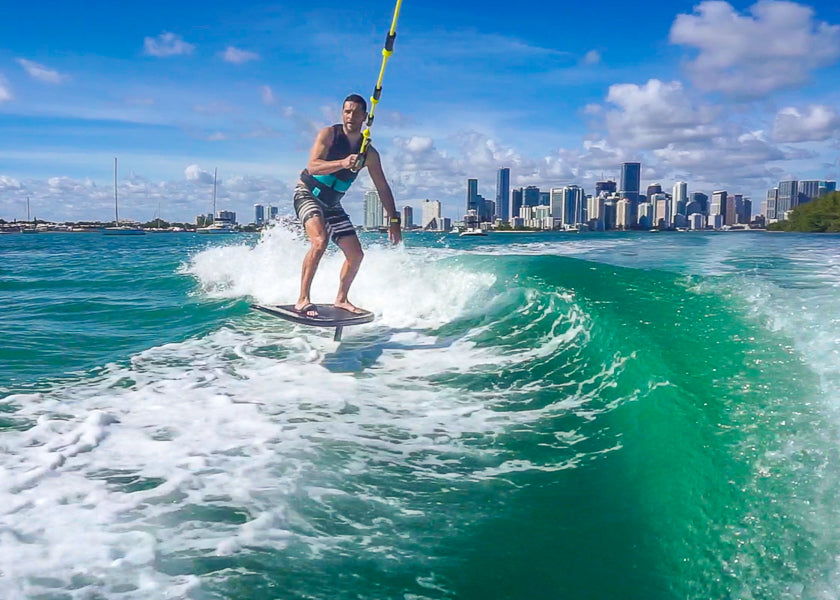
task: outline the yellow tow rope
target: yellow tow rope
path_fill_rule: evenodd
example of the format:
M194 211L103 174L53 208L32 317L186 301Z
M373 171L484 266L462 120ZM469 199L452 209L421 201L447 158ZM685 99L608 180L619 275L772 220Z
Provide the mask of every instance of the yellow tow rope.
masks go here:
M401 6L402 0L397 0L393 16L392 23L382 53L383 58L379 75L374 92L370 99L371 103L370 110L367 117L366 126L362 134L363 138L359 154L364 156L369 144L370 134L370 128L374 119L374 112L382 91L382 82L385 70L388 60L393 53L393 48L396 35L396 27Z

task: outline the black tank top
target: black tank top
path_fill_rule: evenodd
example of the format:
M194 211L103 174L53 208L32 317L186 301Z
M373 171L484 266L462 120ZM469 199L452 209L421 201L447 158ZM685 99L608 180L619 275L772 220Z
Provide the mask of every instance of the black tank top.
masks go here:
M334 173L323 175L311 175L306 167L301 173L301 180L315 196L326 202L338 202L359 174L347 169L342 169ZM336 124L332 126L333 132L332 141L328 149L325 160L331 161L344 159L348 156L359 152L362 142L362 137L357 143L352 145L344 132L342 124Z

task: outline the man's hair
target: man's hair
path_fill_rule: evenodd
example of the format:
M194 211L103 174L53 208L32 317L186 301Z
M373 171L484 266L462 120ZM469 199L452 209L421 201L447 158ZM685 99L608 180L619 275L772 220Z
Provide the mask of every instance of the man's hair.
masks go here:
M349 94L344 100L343 104L349 102L360 104L365 112L367 112L367 105L365 99L361 96L357 94Z

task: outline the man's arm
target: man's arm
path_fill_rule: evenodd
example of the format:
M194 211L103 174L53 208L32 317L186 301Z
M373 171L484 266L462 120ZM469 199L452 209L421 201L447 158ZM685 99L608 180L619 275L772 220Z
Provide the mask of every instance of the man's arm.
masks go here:
M401 238L401 230L399 222L393 224L392 219L399 217L392 192L383 172L379 154L371 145L367 151L366 166L385 210L389 218L389 239L395 244L400 242Z
M311 175L324 175L334 173L343 169L350 169L355 163L357 154L349 155L343 159L330 161L325 160L333 137L333 130L330 126L319 131L311 149L307 169Z

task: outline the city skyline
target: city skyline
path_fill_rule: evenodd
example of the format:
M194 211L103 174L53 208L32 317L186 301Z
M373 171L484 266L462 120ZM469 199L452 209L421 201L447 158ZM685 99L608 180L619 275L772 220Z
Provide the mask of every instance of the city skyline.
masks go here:
M470 0L455 7L435 2L405 5L372 136L400 206L410 205L419 212L426 197L440 200L448 217L460 218L466 177L492 182L498 166L510 166L510 189L533 184L544 189L573 182L592 191L597 180L620 180L619 164L638 160L643 166L641 181L688 181L701 190L736 189L760 204L769 188L784 179L837 180L840 176L840 91L824 84L840 75L840 17L832 2L732 2L655 3L643 14L615 1L599 7L539 5L540 20L529 10L489 12ZM22 219L27 195L37 215L57 220L105 219L110 211L112 157L120 156L120 210L129 218L148 221L158 209L172 220L186 221L209 210L212 171L219 167L218 206L247 215L257 203L291 212L291 190L317 128L337 121L340 100L350 91L369 96L379 67L381 44L394 4L375 0L361 13L331 0L310 7L246 1L233 7L217 1L152 6L143 11L104 11L92 6L60 5L48 12L24 3L11 4L0 26L4 47L0 54L0 219ZM360 223L369 179L364 174L346 198L347 211ZM555 23L577 23L558 38ZM797 44L768 44L771 39L797 39ZM295 41L305 35L311 41L303 48ZM483 197L496 200L490 184ZM310 85L315 71L320 85Z

